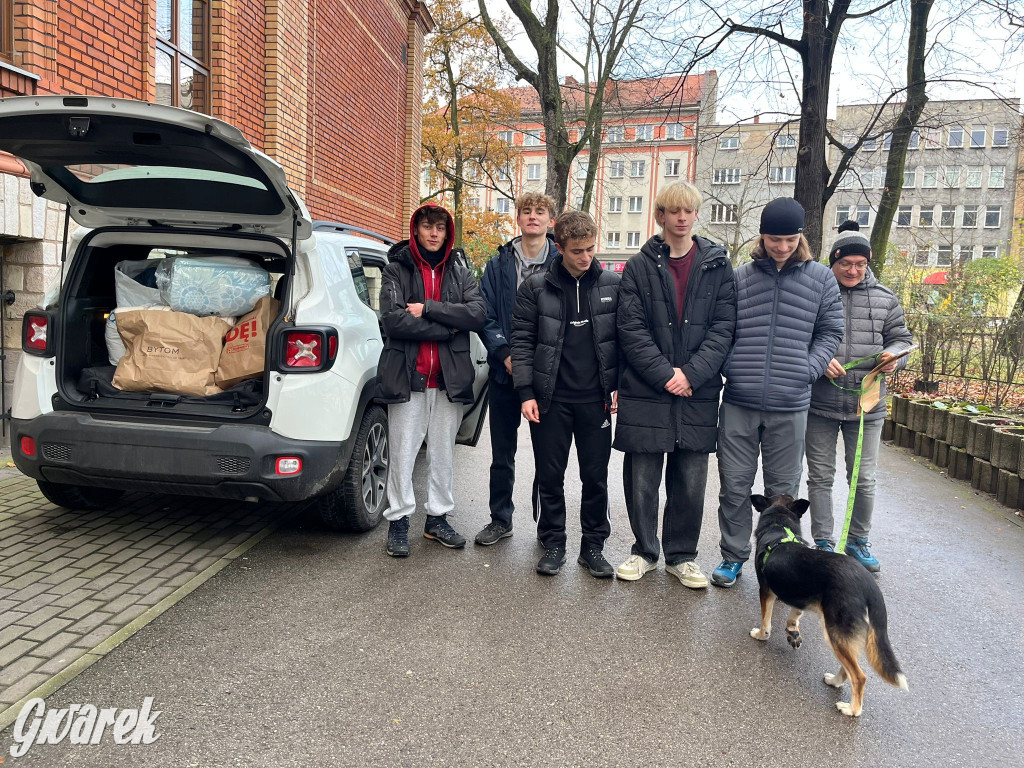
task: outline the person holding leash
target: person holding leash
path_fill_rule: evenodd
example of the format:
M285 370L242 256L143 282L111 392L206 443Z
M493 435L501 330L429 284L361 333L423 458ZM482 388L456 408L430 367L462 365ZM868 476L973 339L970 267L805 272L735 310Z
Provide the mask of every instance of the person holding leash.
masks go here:
M859 392L863 378L872 368L911 346L912 338L896 295L877 280L870 268L872 253L869 241L853 220L839 226L839 233L829 253L829 262L839 285L845 320L845 332L838 350L819 379L813 385L806 434L811 530L817 548L834 552L832 492L836 468L837 436L841 434L844 443L847 481L851 480L859 433ZM875 498L875 472L886 405L883 379L878 405L865 414L859 470L845 553L851 555L872 572L880 571L879 561L871 552L868 540ZM890 373L906 365L906 356L887 364L881 372Z

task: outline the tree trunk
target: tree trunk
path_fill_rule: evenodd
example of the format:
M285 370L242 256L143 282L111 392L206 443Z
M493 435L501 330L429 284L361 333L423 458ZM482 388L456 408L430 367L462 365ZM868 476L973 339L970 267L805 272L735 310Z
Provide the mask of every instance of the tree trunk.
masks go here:
M927 52L926 45L928 17L934 0L911 0L911 16L908 45L907 86L906 101L893 129L889 155L887 160L885 185L870 238L872 253L872 271L881 278L886 262L888 240L901 197L907 152L911 136L927 103L925 63Z

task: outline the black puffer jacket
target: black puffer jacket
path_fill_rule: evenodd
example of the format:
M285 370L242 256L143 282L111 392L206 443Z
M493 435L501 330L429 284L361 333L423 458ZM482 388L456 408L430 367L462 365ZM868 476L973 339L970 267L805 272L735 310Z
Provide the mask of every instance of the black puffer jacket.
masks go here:
M544 271L533 275L521 284L518 291L512 323L512 340L511 351L514 383L522 402L536 398L541 413L548 411L556 382L565 329L566 303L569 299L558 279L558 270L563 268L561 256L556 256ZM603 270L595 259L587 273L590 277L589 301L599 372L600 386L607 404L611 402L611 394L617 389L618 373L618 352L616 334L616 314L618 303L619 275Z
M619 290L618 328L620 348L620 378L614 447L624 452L665 453L679 448L709 453L716 450L719 397L723 384L721 368L732 342L736 319L735 286L732 267L725 248L701 237L695 238L697 247L686 292L682 324L678 320L674 286L668 263L669 251L661 236L652 237L626 264ZM663 386L673 377L675 367L680 367L690 382L693 393L690 397L671 395Z
M470 331L480 331L483 327L486 311L475 280L471 272L455 258L450 259L444 270L441 286L441 302L430 301L427 305L427 317L416 318L405 310L408 304L424 302L424 286L420 271L414 263L407 241L401 241L388 252L390 263L383 269L380 299L381 319L385 334L384 346L378 363L377 380L377 400L383 403L400 403L409 401L414 378L424 378L416 374L416 361L421 341L437 341L443 384L452 403L472 403L475 371L470 355Z

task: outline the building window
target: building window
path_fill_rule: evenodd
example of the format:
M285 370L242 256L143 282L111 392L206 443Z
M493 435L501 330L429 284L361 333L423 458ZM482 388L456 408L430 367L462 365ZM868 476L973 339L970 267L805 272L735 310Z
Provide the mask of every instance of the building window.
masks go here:
M642 212L642 203L643 199L642 196L631 196L629 199L629 213L637 213Z
M510 130L505 130L503 131L499 131L497 134L498 139L510 145L513 144L514 136L514 131Z
M944 179L945 188L952 189L960 188L961 168L958 166L948 166L945 168Z
M984 226L987 228L996 228L1000 226L1001 220L1001 205L986 205L985 222Z
M624 126L609 126L606 131L606 142L622 142L624 138Z
M916 184L916 168L909 170L905 169L903 179L903 188L914 188Z
M589 168L589 161L580 161L577 166L576 175L577 179L585 179L587 176Z
M941 128L927 128L923 135L923 145L925 149L937 149L941 147Z
M989 172L989 181L988 185L990 189L997 188L1003 188L1004 184L1005 170L1005 166L991 166Z
M622 204L623 198L620 196L609 197L609 212L614 213L618 213L622 211Z
M964 205L962 217L962 228L974 228L977 226L978 216L978 205Z
M1002 125L996 125L993 129L993 136L992 147L1006 147L1008 144L1008 126Z
M209 114L209 0L157 0L156 99L157 103L185 108Z
M859 137L857 133L853 131L844 131L842 139L842 144L848 149L855 146Z
M965 264L973 259L973 246L965 246L961 245L958 250L958 260L960 264Z
M781 134L776 137L775 144L776 148L792 148L797 146L797 138L789 134Z
M683 140L686 136L686 127L682 124L677 123L666 126L666 139L675 140Z
M920 145L920 133L919 129L915 128L912 132L909 138L908 150L917 150Z
M480 197L471 197L468 202L467 207L472 210L480 210Z
M610 161L609 165L610 175L611 178L623 178L624 174L624 161Z
M645 161L641 160L631 161L631 171L630 176L633 178L642 178L645 174Z
M538 162L538 164L527 164L527 180L539 180L541 177L541 166Z
M715 169L713 172L713 184L740 184L741 172L739 168L730 168L728 169Z
M539 146L541 142L539 134L527 131L523 135L524 139L523 146L528 147L534 147Z
M947 147L952 148L962 148L964 140L964 129L961 127L953 126L948 129Z
M891 149L892 139L892 133L891 132L884 134L882 145L883 150L888 151Z
M872 137L868 138L866 137L863 141L861 148L864 151L875 151L877 148L877 137Z
M982 247L981 254L981 258L998 258L998 246L994 245L986 245Z
M898 207L896 222L896 227L910 227L912 219L913 206L909 205L902 205Z
M680 160L676 159L666 160L665 171L665 175L670 177L679 176Z
M627 247L632 248L640 248L640 238L641 234L638 230L633 232L627 232Z
M967 166L966 182L966 186L969 190L982 187L983 168L982 166Z
M951 205L942 205L940 209L940 227L946 227L951 228L954 226L955 216L955 206Z
M501 197L497 199L496 205L496 209L499 214L509 214L511 210L511 201L509 198Z
M729 137L722 137L720 140L720 148L726 150L734 150L739 148L739 136L731 136Z
M867 167L859 169L858 177L861 188L866 189L871 189L874 185L874 168Z
M793 183L795 180L795 166L788 166L784 167L773 167L769 169L769 181L777 183Z
M930 207L926 207L922 206L919 212L919 216L918 227L931 227L934 223L934 209Z
M578 211L584 211L583 199L582 196L577 196L574 201L574 209Z
M930 249L927 247L919 247L916 251L914 261L915 266L928 266L930 259Z
M737 219L737 205L715 204L711 206L711 223L735 223Z
M836 213L836 219L835 226L837 227L850 218L850 206L846 205L842 206L837 206Z
M653 139L653 133L654 129L653 125L640 125L635 127L635 140L640 141L649 141Z
M608 232L606 235L607 248L619 248L621 244L620 232Z
M870 216L870 205L857 205L856 220L861 227L865 227L869 224Z
M928 189L936 187L937 177L937 168L933 167L926 167L923 169L922 188Z
M986 126L982 125L980 126L976 125L972 127L970 135L970 148L984 148L986 145L987 130Z
M937 251L936 264L938 266L950 266L952 262L952 246L944 244L942 245L938 245L936 251Z

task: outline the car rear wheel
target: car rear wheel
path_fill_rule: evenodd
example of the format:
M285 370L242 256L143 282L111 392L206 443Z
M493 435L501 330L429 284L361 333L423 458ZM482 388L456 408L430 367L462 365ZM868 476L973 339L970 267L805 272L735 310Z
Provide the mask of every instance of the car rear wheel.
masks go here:
M370 531L380 523L387 504L387 484L389 468L389 449L386 411L378 406L372 406L367 409L362 418L345 479L339 488L319 499L318 511L323 522L334 529L358 532Z
M70 509L86 510L109 507L116 503L124 493L122 490L61 484L48 482L39 480L37 484L43 496L53 504Z

